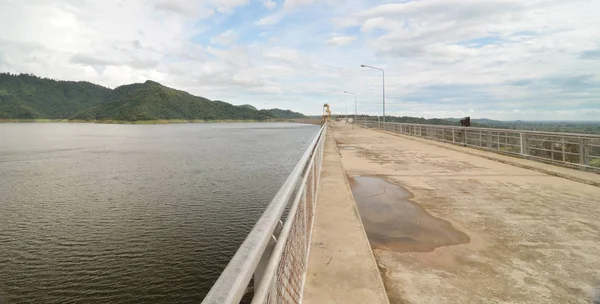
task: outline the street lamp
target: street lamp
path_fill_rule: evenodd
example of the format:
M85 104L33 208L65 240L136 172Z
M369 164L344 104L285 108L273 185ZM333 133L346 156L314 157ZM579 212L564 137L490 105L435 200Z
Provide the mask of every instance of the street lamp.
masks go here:
M352 123L356 123L357 107L357 101L356 103L357 98L356 94L351 92L345 91L344 92L345 94L349 94L354 95L355 102L354 117L354 122Z
M382 93L383 111L383 122L385 122L385 73L383 69L367 65L361 64L361 68L362 67L370 68L382 71L383 75L383 80Z

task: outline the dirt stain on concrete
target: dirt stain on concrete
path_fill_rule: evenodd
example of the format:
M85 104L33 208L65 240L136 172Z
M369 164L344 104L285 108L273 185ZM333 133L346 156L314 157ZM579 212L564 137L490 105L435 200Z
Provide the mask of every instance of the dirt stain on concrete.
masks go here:
M420 205L412 201L412 193L400 186L389 182L382 178L363 176L357 176L348 178L364 227L372 248L400 252L429 252L438 247L470 243L470 239L468 235L456 229L447 221L432 215Z

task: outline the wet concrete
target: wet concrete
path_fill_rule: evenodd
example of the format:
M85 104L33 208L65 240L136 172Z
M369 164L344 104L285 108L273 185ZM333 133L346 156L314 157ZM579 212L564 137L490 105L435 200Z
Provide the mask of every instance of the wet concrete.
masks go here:
M593 295L592 304L600 304L600 287L597 287L594 291ZM596 285L600 285L600 284L598 284Z
M432 215L420 205L412 201L413 195L409 191L398 185L389 182L382 178L363 176L357 176L348 178L366 233L373 249L379 249L397 252L429 252L439 247L469 243L470 239L468 235L456 229L447 221Z
M362 223L347 180L340 155L335 143L333 133L328 131L326 139L318 191L307 273L302 302L308 304L389 304L384 284Z

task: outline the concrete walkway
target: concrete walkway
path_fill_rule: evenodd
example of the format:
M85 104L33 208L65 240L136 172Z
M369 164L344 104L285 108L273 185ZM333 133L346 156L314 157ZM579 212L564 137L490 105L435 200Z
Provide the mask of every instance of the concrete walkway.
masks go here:
M316 214L310 252L303 303L312 304L366 304L389 303L373 254L366 236L347 181L338 151L331 131L327 135L316 209Z
M470 241L465 244L439 247L427 252L401 252L375 248L374 253L379 266L384 269L383 278L391 303L591 303L600 289L600 188L595 186L492 160L494 153L478 151L482 155L468 154L453 148L375 131L334 124L332 130L342 157L342 162L348 176L368 176L382 178L411 192L411 201L421 206L433 216L449 222L456 229L468 235ZM596 176L583 174L575 170L560 168L559 172L580 178L589 178L593 183ZM519 160L520 165L538 168L539 164L526 160ZM317 222L323 216L317 209ZM319 207L328 202L319 199Z

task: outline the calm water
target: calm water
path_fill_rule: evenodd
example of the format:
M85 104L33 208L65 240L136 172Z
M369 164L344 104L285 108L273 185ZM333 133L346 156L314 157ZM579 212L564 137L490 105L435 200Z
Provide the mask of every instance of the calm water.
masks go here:
M293 124L198 124L152 125L44 124L0 124L0 303L199 303L291 170L318 130L317 126Z

